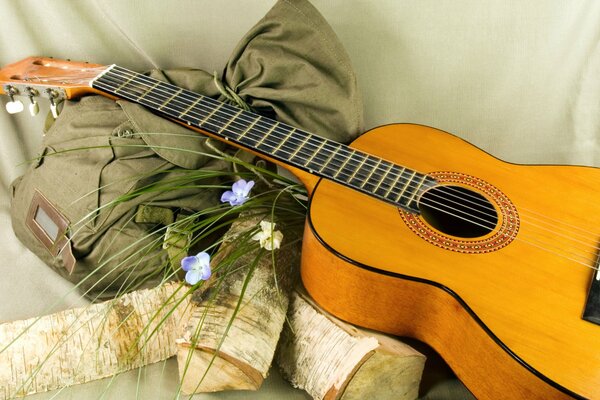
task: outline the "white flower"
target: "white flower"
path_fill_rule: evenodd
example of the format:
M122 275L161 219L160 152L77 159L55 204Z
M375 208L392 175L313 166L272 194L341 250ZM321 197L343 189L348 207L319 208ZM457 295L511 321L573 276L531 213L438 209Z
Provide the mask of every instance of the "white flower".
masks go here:
M261 221L260 223L261 231L253 235L252 239L258 241L259 241L261 247L267 250L271 250L280 248L280 245L283 238L283 234L279 231L274 230L276 224L268 221Z

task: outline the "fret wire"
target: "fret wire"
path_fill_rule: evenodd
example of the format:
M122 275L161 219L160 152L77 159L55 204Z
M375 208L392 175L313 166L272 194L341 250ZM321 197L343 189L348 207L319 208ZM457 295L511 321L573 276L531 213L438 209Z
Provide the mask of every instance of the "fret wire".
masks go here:
M177 111L177 109L181 109L187 104L179 104L178 96L180 96L184 91L184 89L174 86L158 80L157 80L145 90L141 97L142 99L148 96L157 102L151 106L158 111L166 112L162 109L167 107ZM203 97L199 95L197 101L201 101Z
M261 136L263 137L254 145L257 147L262 144L265 139L272 133L279 123L280 122L275 121L275 122L271 128L265 133Z
M306 142L308 141L309 137L310 136L305 136L304 140L301 143L291 155L289 156L290 160L294 158L297 155L301 148L303 148Z
M341 166L338 170L338 171L333 177L335 180L339 174L340 174L342 170L345 166L350 160L353 155L353 154L349 156L351 157L347 157L343 164Z
M410 189L412 190L412 194L406 203L407 206L411 203L416 195L416 194L420 188L424 183L427 176L428 175L422 175L422 177L420 181L417 185L416 187Z
M296 130L296 128L292 128L289 132L277 146L272 150L272 154L274 154L279 151L282 146L288 141ZM293 156L288 157L291 159Z
M115 93L134 79L136 78L136 75L134 75L128 79L116 88L114 89Z
M180 95L183 90L184 89L179 89L179 90L172 94L168 99L164 101L162 105L158 107L158 110L160 110L164 107L169 104L169 102L179 95Z
M322 149L326 143L327 142L323 141L321 143L316 150L315 150L306 163L306 165L310 164L317 154L321 152Z
M330 165L329 164L332 159L337 154L340 149L340 147L339 147L334 150L323 164L323 167L317 172L322 172L324 168L325 168Z
M416 174L416 171L413 171L411 175L408 179L406 183L403 187L398 196L396 200L396 202L399 202L402 197L403 194L410 185L410 184L412 180Z
M240 136L238 136L237 140L241 140L252 128L260 119L260 116L257 116L255 120L244 130Z
M405 171L406 169L406 167L402 167L402 169L401 173L396 175L394 180L392 184L389 187L387 191L384 196L387 198L393 188L395 188L398 181ZM392 169L394 165L392 163Z
M389 174L391 173L393 174L395 164L389 162L383 159L378 165L373 174L369 179L364 187L364 189L371 191L385 197L384 194L388 189L390 183Z
M193 102L181 113L180 112L179 118L182 118L190 111L194 108L195 108L198 103L202 100L202 97L200 97Z
M374 189L372 191L376 193L379 189L382 184L386 179L389 172L393 169L394 165L393 163L389 163L390 165L387 171L382 174L382 178L378 181L378 183Z
M336 147L334 153L332 150L332 153L323 166L320 170L322 171L328 165L331 160L332 156L339 153L340 149L340 147ZM322 148L327 145L331 146L332 148L335 144L339 146L339 144L335 142L327 143L329 142L323 142L322 139L318 148ZM310 142L312 138L310 136L306 142L307 144L312 145ZM394 190L395 189L392 185L388 190L388 195L390 191ZM357 152L354 151L350 154L355 155ZM339 172L335 175L337 176L342 171L337 171ZM276 131L276 128L272 130ZM316 157L319 154L315 154ZM343 169L343 165L342 167L339 169ZM209 100L214 100L209 98ZM344 167L345 165L347 163L344 163ZM378 168L374 170L377 171ZM399 175L398 179L401 177ZM384 183L387 185L387 182ZM347 160L347 162L349 161L351 160ZM194 92L189 92L192 93ZM206 120L208 119L207 117ZM301 150L303 149L298 149Z
M185 112L185 104L178 105L172 103L160 110L160 112L168 115L174 118L177 118L185 122L186 122L190 119L194 119L200 121L207 117L209 113L208 111L197 110L196 112L190 112L183 117L178 117ZM202 104L204 99L199 99L198 104Z
M350 177L349 176L348 181L352 181L358 172L368 159L368 155L367 157L363 157L363 160L355 167L354 171Z
M139 100L143 99L146 95L147 95L153 90L157 87L160 86L160 82L156 82L153 86L143 93L138 99Z
M126 90L124 87L125 84L122 84L117 87L114 87L110 89L116 94L128 96L127 91L133 93L128 95L133 99L133 98L137 99L140 95L141 94L143 89L139 87L127 88ZM117 93L117 90L119 90L119 93Z
M244 110L240 109L238 113L237 113L224 125L221 128L218 132L220 134L238 117L242 112Z
M201 120L198 124L200 126L206 123L210 117L214 115L219 109L222 106L220 105L219 105L210 112L206 117Z
M375 171L381 163L382 160L380 158L377 163L375 168L373 168L371 172L366 178L361 186L362 189L366 183L369 182L370 179Z
M343 162L349 155L345 151L344 147L340 145L333 150L331 155L326 159L323 170L324 172L328 166L331 170L332 168L331 175L333 175L340 168ZM315 156L319 158L319 155Z

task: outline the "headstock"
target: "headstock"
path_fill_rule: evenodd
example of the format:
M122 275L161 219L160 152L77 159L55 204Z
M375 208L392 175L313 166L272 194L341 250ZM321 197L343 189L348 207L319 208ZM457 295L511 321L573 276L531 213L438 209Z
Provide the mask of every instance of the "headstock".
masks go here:
M93 94L99 92L91 87L91 82L109 67L102 65L52 59L41 57L31 57L6 66L0 70L0 93L10 96L10 102L6 103L6 108L9 113L16 113L22 111L24 107L20 100L15 100L15 96L25 96L29 98L29 111L33 116L39 111L36 98L45 97L49 99L52 112L56 119L56 103L60 100L80 97L86 94Z

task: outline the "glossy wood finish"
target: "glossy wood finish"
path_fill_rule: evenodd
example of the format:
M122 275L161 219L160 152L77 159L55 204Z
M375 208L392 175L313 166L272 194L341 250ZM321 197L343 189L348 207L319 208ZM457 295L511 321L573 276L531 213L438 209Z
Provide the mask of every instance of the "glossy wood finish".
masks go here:
M302 277L309 292L324 308L341 318L359 325L395 334L413 336L430 344L441 354L478 398L508 398L546 399L566 397L556 386L586 398L600 398L600 327L580 319L593 270L571 259L594 265L600 236L599 169L585 167L521 166L502 162L451 135L428 127L413 125L391 125L366 133L352 145L423 172L456 171L475 176L493 184L511 199L518 211L521 221L517 238L504 248L486 254L465 254L437 247L417 236L402 221L396 208L327 181L321 181L313 194L303 250ZM588 250L577 255L571 252Z
M6 94L6 86L13 86L19 89L18 96L27 96L26 87L35 88L38 92L37 96L48 97L44 92L47 88L64 91L64 98L70 99L89 94L101 94L107 97L116 98L94 89L89 86L90 81L100 74L107 68L106 66L84 62L65 61L46 57L30 57L3 67L0 71L0 94Z

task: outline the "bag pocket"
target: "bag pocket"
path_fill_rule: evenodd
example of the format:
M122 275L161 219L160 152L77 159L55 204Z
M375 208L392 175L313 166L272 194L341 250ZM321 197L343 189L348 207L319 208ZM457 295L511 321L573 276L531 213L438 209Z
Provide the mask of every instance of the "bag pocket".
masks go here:
M206 145L207 137L168 120L153 114L140 105L122 100L116 101L124 112L135 131L160 157L179 167L187 169L199 169L213 158L214 151ZM211 142L214 148L225 149L225 145L219 142Z

